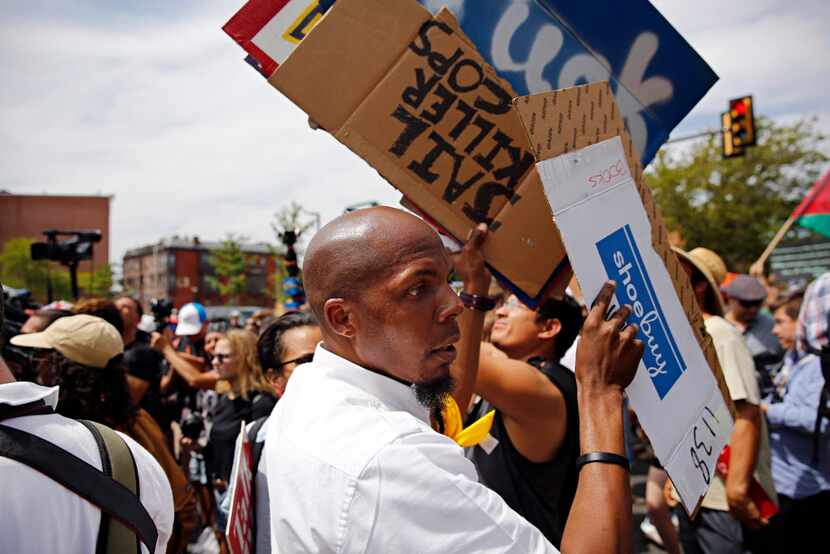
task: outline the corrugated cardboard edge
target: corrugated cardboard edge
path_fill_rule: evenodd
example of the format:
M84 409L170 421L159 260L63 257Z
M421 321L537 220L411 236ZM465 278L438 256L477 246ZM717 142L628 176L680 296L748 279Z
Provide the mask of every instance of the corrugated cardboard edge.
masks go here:
M630 170L645 209L651 223L653 248L666 265L679 298L721 392L725 402L734 420L735 410L711 338L705 331L704 321L688 277L669 243L667 230L652 194L643 177L643 169L615 102L608 82L604 81L514 99L514 105L530 138L530 144L537 161L547 159L606 140L615 136L621 137ZM593 102L593 107L586 110L586 102Z
M734 419L735 409L711 338L705 330L704 321L688 276L671 248L666 227L652 194L643 177L643 169L607 81L515 98L513 104L530 139L530 146L538 162L618 136L622 139L628 165L651 225L652 247L664 262L693 331L712 372L727 408ZM702 501L702 496L695 504L692 514L697 513Z

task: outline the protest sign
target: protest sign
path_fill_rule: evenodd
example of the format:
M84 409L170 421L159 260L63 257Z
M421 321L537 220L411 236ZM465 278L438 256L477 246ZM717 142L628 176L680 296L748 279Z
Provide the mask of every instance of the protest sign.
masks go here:
M407 198L411 203L454 238L463 241L476 223L485 222L491 231L483 250L487 262L529 305L536 301L547 285L568 280L560 278L570 271L559 235L549 213L525 133L510 103L516 94L481 57L447 9L434 17L414 0L339 0L269 78L269 82L304 110L316 122L369 163Z
M421 0L424 5L436 11L446 4L458 17L462 29L500 76L508 80L519 96L596 81L609 80L629 133L644 165L650 161L673 129L717 81L717 75L684 39L647 0L593 0L589 2L575 2L571 0Z
M237 442L236 449L231 477L232 493L226 533L227 541L231 554L253 554L253 536L252 532L254 515L253 496L253 488L254 484L252 467L253 463L252 449L245 430L246 423L242 421L240 436Z
M650 161L672 130L717 81L717 75L648 0L595 0L589 3L566 0L418 0L435 14L445 5L456 15L464 32L472 41L488 63L522 95L594 81L609 80L629 133L644 165ZM335 0L250 0L224 28L250 55L249 60L267 78L316 24Z
M241 46L249 55L245 60L266 77L270 76L292 51L315 26L334 0L250 0L223 26L223 30Z
M671 477L687 512L694 513L714 476L717 458L729 438L732 426L732 406L711 340L703 329L703 321L686 274L669 245L668 235L643 177L639 161L607 81L515 99L514 104L527 131L547 197L566 246L573 269L586 298L593 298L608 279L616 280L616 305L627 304L633 307L628 322L639 325L638 336L646 348L637 374L626 392L659 460Z

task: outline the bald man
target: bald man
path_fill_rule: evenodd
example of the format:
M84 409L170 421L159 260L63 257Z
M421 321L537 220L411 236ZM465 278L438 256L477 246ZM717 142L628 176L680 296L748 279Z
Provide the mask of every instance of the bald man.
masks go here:
M305 257L304 278L310 305L320 323L323 340L315 352L313 362L297 367L270 420L264 459L269 480L272 547L275 552L363 552L370 553L557 552L556 548L533 526L510 509L498 495L478 483L474 467L453 441L431 429L429 411L439 409L452 387L450 368L456 357L454 344L460 336L456 319L464 308L447 283L452 268L438 235L420 219L396 209L374 208L345 214L320 230L310 243ZM564 552L622 552L630 550L631 504L627 467L623 467L622 392L633 377L643 349L631 327L619 331L630 310L622 308L607 321L604 317L614 288L609 284L603 289L585 325L577 359L580 411L580 436L583 452L603 452L606 463L589 463L582 467L578 490L562 542Z

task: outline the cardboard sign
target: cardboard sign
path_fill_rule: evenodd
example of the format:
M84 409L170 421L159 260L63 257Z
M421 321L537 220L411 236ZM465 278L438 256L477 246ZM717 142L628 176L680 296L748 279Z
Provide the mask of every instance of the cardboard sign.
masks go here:
M585 81L609 80L629 132L644 165L650 161L675 127L717 81L718 77L708 65L647 0L575 2L568 0L418 0L436 14L446 4L460 21L462 29L472 40L488 63L521 95L572 86ZM250 0L223 29L250 54L249 62L267 78L316 24L335 0Z
M423 4L436 11L445 4L456 14L466 35L470 37L488 62L522 95L569 87L588 82L609 80L631 137L644 165L649 162L674 128L717 81L717 75L684 39L647 0L593 0L589 3L565 0L421 0Z
M607 279L617 281L615 307L625 303L633 308L628 322L639 325L638 337L646 346L641 364L627 394L659 460L670 475L688 513L694 513L715 474L716 461L732 430L732 404L711 342L703 329L703 322L687 277L669 246L666 233L648 188L644 183L638 158L623 124L608 83L604 82L516 99L515 103L533 147L546 195L563 238L577 278L587 298L594 298Z
M483 252L488 265L512 284L523 300L532 305L547 286L569 271L561 239L550 216L526 136L511 103L515 93L480 56L475 47L460 30L452 14L445 10L435 17L413 0L339 0L271 76L269 82L304 110L313 119L370 164L418 208L452 236L462 242L475 225L484 221L491 230Z
M253 554L253 536L252 531L254 514L253 495L254 480L252 467L253 463L252 449L245 430L246 423L242 421L241 430L236 449L231 477L233 488L226 532L227 541L231 554Z

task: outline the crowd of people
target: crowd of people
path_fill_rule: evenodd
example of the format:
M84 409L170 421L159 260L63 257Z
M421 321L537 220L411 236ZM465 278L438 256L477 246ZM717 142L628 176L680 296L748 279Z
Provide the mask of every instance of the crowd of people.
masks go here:
M224 552L241 432L252 444L254 518L249 522L254 552L620 552L632 550L632 502L628 471L637 414L625 413L624 389L633 379L643 348L625 305L609 315L612 282L587 302L568 293L553 295L532 309L493 282L480 253L488 231L475 228L461 251L450 254L430 226L401 210L372 208L343 215L321 229L308 246L302 270L309 304L303 311L213 322L198 302L178 307L174 322L149 319L140 300L128 295L57 303L22 313L8 306L0 363L0 481L4 489L3 546L11 552L105 552L126 535L144 552ZM668 552L705 553L812 551L822 543L820 520L830 509L830 445L825 377L830 366L830 273L819 278L805 290L771 295L772 285L747 275L731 275L715 251L675 250L690 279L735 408L736 419L729 443L729 469L716 477L694 518L683 510L659 461L642 448L651 464L645 491L651 532ZM106 475L96 486L80 486L61 467L69 457ZM102 424L105 441L86 422ZM124 501L124 472L133 498Z

